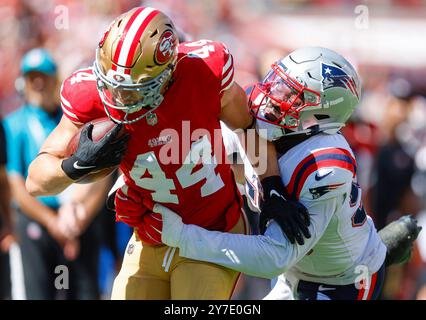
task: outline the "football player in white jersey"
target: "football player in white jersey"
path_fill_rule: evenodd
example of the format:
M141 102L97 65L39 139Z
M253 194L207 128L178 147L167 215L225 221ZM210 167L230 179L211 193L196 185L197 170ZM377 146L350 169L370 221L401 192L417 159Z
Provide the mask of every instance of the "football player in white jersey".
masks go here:
M326 48L310 47L295 51L273 65L271 70L261 83L254 86L250 96L251 108L257 119L259 132L275 143L279 156L281 178L289 198L302 204L308 209L311 221L309 228L311 235L303 244L292 244L274 220L262 227L266 229L263 236L250 236L208 231L197 226L183 224L180 217L165 207L157 204L154 209L163 215L163 242L174 247L179 247L181 256L216 263L252 275L271 279L284 273L297 299L376 299L383 283L386 253L386 247L379 236L370 217L366 214L361 201L361 190L357 184L355 156L345 139L339 132L358 104L360 97L360 82L355 69L342 56ZM277 190L264 190L263 194L271 197Z

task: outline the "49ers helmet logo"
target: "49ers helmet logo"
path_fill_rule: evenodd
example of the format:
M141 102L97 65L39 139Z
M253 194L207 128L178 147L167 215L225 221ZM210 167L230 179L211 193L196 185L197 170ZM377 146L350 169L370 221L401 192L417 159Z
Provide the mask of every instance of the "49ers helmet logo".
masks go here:
M113 77L114 80L118 82L124 82L125 80L125 79L122 75L118 74L114 74Z
M166 30L161 36L159 40L154 54L155 62L160 65L164 64L170 60L171 56L172 56L176 46L176 35L170 30Z

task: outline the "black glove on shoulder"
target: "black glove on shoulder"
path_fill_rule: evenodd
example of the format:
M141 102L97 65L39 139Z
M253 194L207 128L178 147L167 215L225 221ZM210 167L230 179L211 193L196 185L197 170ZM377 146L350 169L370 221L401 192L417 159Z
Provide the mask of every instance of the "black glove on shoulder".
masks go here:
M115 125L113 129L104 136L104 137L95 143L92 139L93 124L90 123L82 129L78 146L76 152L70 157L63 160L61 166L64 172L73 180L77 180L94 171L98 171L105 168L113 167L120 164L121 161L127 148L127 143L130 137L130 134L125 134L119 138L116 138L122 128L121 124Z
M259 226L261 234L264 234L269 220L273 219L277 222L292 244L294 244L296 239L298 244L303 245L304 243L304 237L309 238L311 237L308 227L310 224L310 219L308 211L302 204L292 201L285 200L285 189L280 176L272 176L263 179L261 182L263 190L263 201L261 205L261 211L259 221Z

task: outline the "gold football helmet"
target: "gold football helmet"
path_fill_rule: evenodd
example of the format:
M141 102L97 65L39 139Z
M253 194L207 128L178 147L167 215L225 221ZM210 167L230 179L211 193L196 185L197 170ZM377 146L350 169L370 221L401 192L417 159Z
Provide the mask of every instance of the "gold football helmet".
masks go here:
M126 124L135 122L149 115L161 104L166 87L171 77L177 58L178 37L173 22L163 13L158 10L148 7L137 7L118 17L110 26L103 36L97 49L94 67L94 73L97 78L98 90L107 114L113 121ZM112 115L110 108L122 111Z

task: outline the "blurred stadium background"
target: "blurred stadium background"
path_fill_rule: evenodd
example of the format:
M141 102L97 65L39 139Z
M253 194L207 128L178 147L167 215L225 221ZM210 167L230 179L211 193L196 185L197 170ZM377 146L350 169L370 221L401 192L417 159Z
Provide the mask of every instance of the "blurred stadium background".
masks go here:
M319 45L332 48L345 56L359 69L363 83L363 96L361 105L344 131L358 157L360 182L364 190L364 201L378 228L406 213L416 215L421 225L426 225L426 0L233 0L174 0L152 1L120 0L0 0L0 72L2 79L0 90L0 110L3 117L23 104L19 64L21 56L30 49L37 47L47 48L57 61L61 80L77 69L92 64L96 46L104 30L115 17L135 6L150 5L163 10L188 37L195 40L206 38L226 43L234 56L237 81L243 85L251 83L263 76L273 61L298 47ZM418 240L411 260L407 265L392 267L387 277L382 299L426 299L426 236L423 232ZM97 222L103 230L103 249L101 253L99 282L103 298L108 298L116 259L122 255L128 234L124 226L117 225L114 232L123 236L112 240L105 226L114 217L107 213ZM233 299L260 299L267 293L269 282L244 276Z

